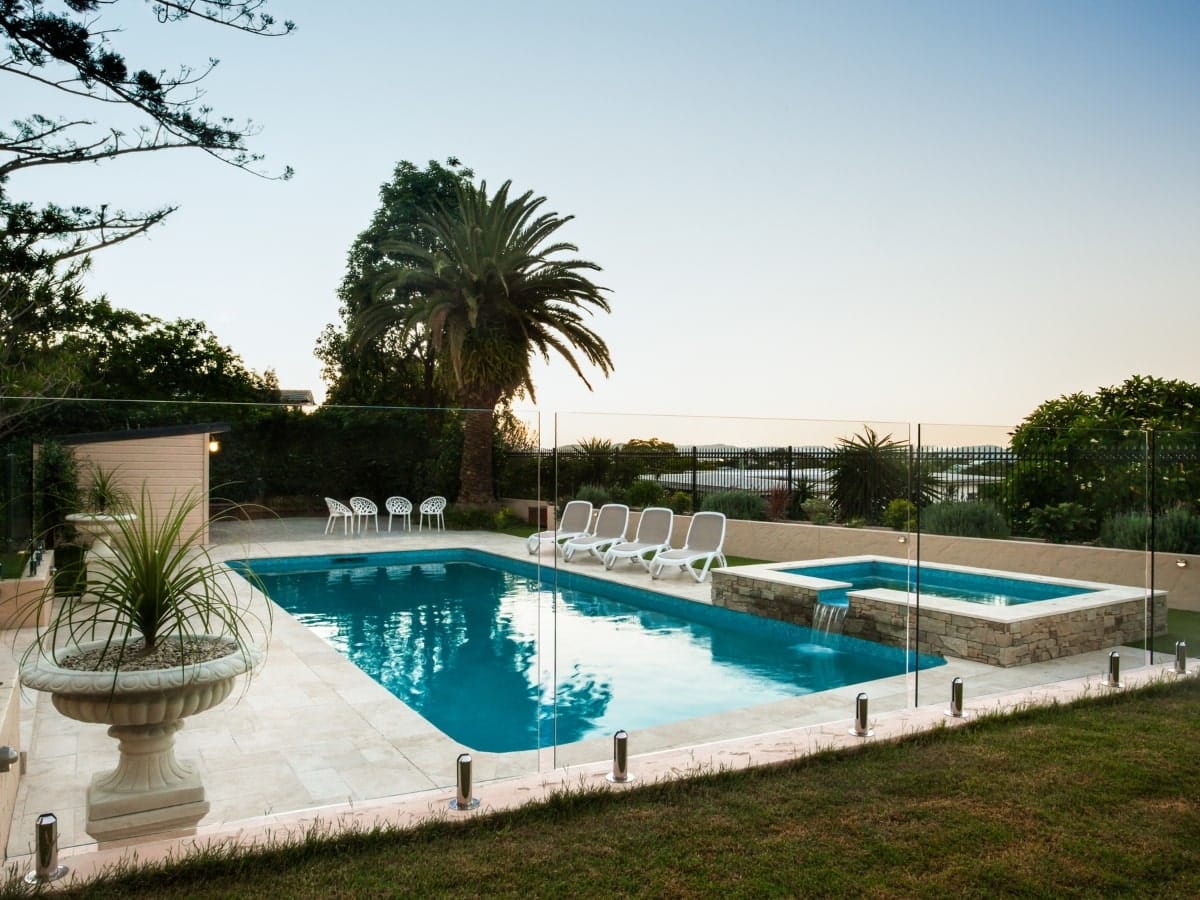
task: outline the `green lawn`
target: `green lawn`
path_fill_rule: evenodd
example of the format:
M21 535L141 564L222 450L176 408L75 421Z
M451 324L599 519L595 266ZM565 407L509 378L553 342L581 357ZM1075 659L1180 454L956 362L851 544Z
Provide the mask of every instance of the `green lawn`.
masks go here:
M723 897L858 896L879 897L1200 897L1200 715L1200 679L1168 680L1138 691L1106 693L1066 705L982 718L961 726L742 772L721 772L623 790L567 791L542 804L466 820L453 820L450 813L410 831L382 830L328 840L311 839L255 854L213 851L167 867L126 872L59 896L129 898L448 896L570 897L574 896Z

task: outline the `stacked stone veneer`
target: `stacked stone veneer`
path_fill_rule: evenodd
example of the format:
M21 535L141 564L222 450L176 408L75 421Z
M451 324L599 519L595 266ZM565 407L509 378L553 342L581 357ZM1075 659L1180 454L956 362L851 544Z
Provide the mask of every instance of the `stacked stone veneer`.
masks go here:
M988 618L985 610L968 613L938 609L922 603L916 644L920 652L972 660L998 666L1022 665L1142 641L1146 628L1143 596L1020 619ZM714 605L811 627L818 593L813 589L751 575L713 571L712 601ZM904 592L875 590L851 593L842 632L847 635L892 646L908 647L909 610ZM1167 601L1165 592L1158 592L1154 598L1155 635L1167 633Z

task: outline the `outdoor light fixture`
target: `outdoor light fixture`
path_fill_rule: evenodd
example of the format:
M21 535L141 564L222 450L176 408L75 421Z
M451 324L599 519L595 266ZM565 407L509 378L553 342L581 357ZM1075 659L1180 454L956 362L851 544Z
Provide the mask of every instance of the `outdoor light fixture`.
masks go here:
M906 543L907 539L905 536L901 536L899 537L898 538L898 543L902 544Z
M1188 564L1187 560L1181 558L1176 560L1176 566L1180 568L1187 568Z
M208 443L208 451L213 454L219 452L220 448L220 442L214 435L210 435Z

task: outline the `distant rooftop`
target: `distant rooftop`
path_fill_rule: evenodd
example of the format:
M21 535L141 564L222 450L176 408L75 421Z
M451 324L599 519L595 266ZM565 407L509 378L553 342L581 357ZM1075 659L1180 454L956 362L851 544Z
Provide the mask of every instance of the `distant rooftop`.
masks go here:
M287 389L280 389L280 402L287 405L294 406L312 406L316 404L311 390L303 389L299 390Z

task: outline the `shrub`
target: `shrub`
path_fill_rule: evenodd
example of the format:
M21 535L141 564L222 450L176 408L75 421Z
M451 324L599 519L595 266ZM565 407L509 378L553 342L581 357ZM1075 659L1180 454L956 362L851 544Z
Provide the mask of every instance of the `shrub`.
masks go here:
M772 489L768 494L766 501L767 518L774 521L786 519L791 507L792 492L783 486Z
M575 495L574 499L590 501L597 508L607 503L612 502L610 492L605 488L599 485L593 484L585 484L580 486Z
M1175 553L1200 553L1200 517L1185 507L1179 506L1168 510L1156 517L1154 542L1156 551ZM1149 547L1149 516L1144 513L1128 512L1108 516L1101 525L1099 539L1101 545L1109 547L1140 550Z
M1072 502L1064 502L1058 504L1031 510L1029 517L1030 530L1033 535L1054 543L1085 540L1092 532L1093 524L1088 510L1080 504Z
M71 450L53 441L48 441L42 445L34 473L36 533L44 537L48 546L53 548L71 538L74 530L64 522L66 515L79 511L81 503L77 464Z
M664 490L656 481L644 479L638 479L631 484L626 491L627 503L631 506L643 508L662 505Z
M693 504L691 495L683 491L676 491L666 500L666 504L676 515L690 515L693 511Z
M905 498L895 498L889 502L884 514L883 521L885 525L896 530L905 531L913 530L916 526L916 505Z
M1001 511L995 504L987 501L947 501L928 506L922 511L920 526L922 531L927 533L980 538L1005 538L1009 536L1009 529Z
M805 501L800 505L806 518L814 524L821 525L831 524L834 520L834 510L830 501L814 497Z
M705 496L701 504L701 511L716 511L724 513L728 518L760 521L766 519L766 502L760 495L741 490L729 490L711 493Z
M462 506L452 505L445 508L444 515L447 528L455 530L493 530L496 526L497 512L487 506Z

